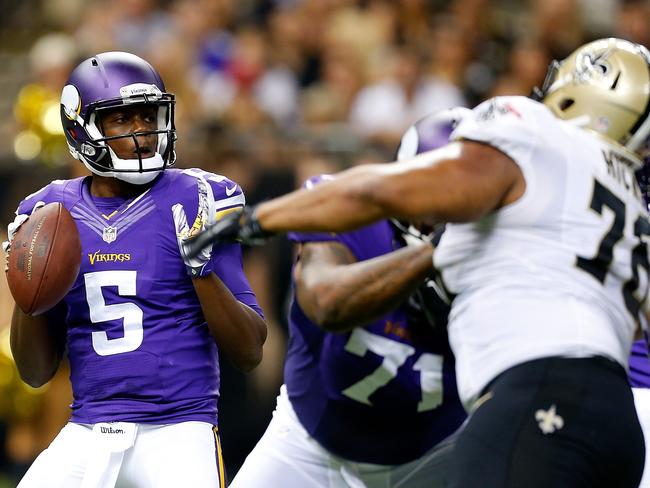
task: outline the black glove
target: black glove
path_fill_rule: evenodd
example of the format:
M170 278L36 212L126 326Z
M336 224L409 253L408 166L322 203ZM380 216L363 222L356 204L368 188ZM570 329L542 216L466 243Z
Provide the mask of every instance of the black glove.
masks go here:
M217 242L227 242L238 241L246 245L259 245L264 243L266 239L273 234L263 230L258 221L255 212L255 207L246 207L241 210L234 211L225 216L212 225L207 227L193 239L186 242L187 255L189 259L196 256L205 248Z
M409 323L415 323L424 324L439 333L446 334L446 330L450 306L444 294L431 278L426 278L418 287L409 298L407 302L407 310Z

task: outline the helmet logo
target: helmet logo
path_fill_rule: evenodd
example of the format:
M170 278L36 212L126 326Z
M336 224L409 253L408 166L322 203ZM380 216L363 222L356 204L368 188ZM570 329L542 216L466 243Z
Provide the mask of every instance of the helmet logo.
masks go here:
M611 68L607 60L613 49L605 49L599 53L587 52L578 57L576 61L576 79L583 83L593 81L604 81L611 72Z
M63 89L61 97L61 103L66 117L70 120L77 120L81 109L81 98L79 92L75 86L71 85L66 85Z
M162 92L157 86L153 84L136 83L129 85L120 88L120 95L125 103L139 103L158 100L162 98Z
M80 152L85 155L90 157L95 156L96 152L95 148L90 145L86 143L85 143L81 145Z
M594 125L595 130L602 133L606 133L610 128L611 124L608 118L604 116L600 116L595 120Z

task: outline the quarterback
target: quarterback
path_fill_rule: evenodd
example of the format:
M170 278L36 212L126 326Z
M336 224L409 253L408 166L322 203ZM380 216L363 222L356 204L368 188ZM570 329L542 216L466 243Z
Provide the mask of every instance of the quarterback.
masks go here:
M494 98L481 104L454 129L449 146L391 165L366 165L350 169L309 191L303 190L272 200L213 225L194 242L198 250L207 238L255 241L277 231L348 231L387 216L449 223L432 259L452 302L448 328L460 396L470 416L455 445L451 470L451 487L612 487L637 487L643 472L644 443L625 369L638 322L648 311L648 214L634 175L644 162L650 128L650 54L645 47L611 37L583 45L562 62L554 62L536 100L523 97Z
M242 370L250 370L260 362L267 327L242 269L240 244L226 243L210 246L193 259L186 254L186 240L221 216L245 205L242 189L228 178L198 170L168 169L175 161L174 96L167 92L156 70L142 58L124 52L101 53L82 62L72 73L61 95L61 118L71 153L92 172L92 176L53 182L20 202L4 249L11 252L11 236L36 206L60 201L74 217L82 243L82 262L78 278L64 300L42 316L27 316L16 306L11 325L11 348L22 378L33 387L44 385L53 375L65 350L70 363L74 397L70 422L38 458L18 486L22 488L127 487L225 487L217 425L217 403L220 385L218 354L223 354Z

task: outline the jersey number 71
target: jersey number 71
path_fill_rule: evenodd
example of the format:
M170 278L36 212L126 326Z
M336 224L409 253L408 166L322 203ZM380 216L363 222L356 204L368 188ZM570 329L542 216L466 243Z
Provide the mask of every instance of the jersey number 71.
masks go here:
M367 405L372 405L369 397L396 377L398 369L406 362L407 358L415 353L415 349L409 345L357 328L352 333L345 347L346 351L361 357L365 356L366 352L370 351L382 357L382 363L371 373L342 391L345 396ZM442 372L443 362L443 356L423 352L413 366L413 370L420 372L421 399L417 407L418 412L433 410L443 402L443 376Z

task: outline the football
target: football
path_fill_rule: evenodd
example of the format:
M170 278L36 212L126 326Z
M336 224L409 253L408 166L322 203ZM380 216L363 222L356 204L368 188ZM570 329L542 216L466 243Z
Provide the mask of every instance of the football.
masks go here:
M76 225L70 214L62 204L57 202L48 204L36 210L19 228L13 239L9 254L7 276L8 285L16 303L25 314L32 315L41 314L53 307L65 296L77 278L81 261L81 243Z

